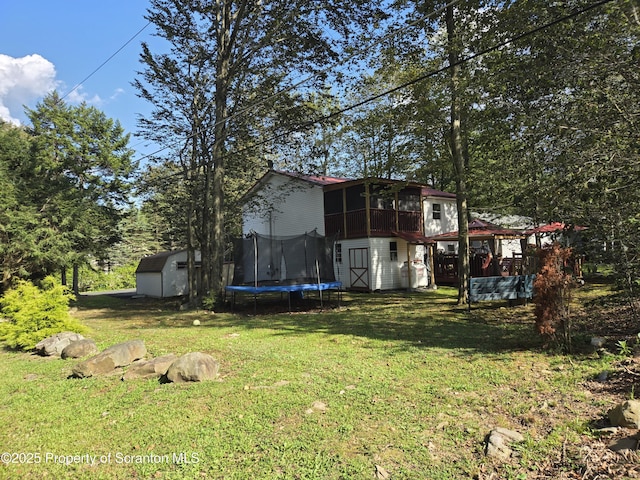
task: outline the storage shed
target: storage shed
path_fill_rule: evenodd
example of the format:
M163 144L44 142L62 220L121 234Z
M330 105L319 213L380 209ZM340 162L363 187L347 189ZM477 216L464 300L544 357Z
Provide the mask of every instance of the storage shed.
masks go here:
M187 250L169 251L160 253L142 258L136 270L136 293L139 295L144 295L157 298L162 298L186 295L189 293L187 266ZM196 267L200 267L200 252L195 252Z

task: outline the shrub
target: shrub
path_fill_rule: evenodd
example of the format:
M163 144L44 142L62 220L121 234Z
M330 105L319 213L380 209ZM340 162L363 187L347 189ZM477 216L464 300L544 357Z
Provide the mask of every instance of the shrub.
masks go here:
M573 251L569 248L564 248L556 243L548 247L541 249L539 253L541 263L541 267L534 282L535 295L533 299L535 306L536 326L538 331L543 337L554 338L557 330L561 327L564 338L565 347L569 350L571 349L570 334L570 304L572 292L576 285L570 263Z
M80 270L79 287L80 291L91 291L112 290L136 288L136 277L135 272L138 265L138 261L113 268L110 272L105 272L101 270L96 270L89 266L83 266Z
M5 320L0 325L0 339L6 342L9 347L27 350L33 349L38 342L52 335L65 331L70 331L81 333L87 329L69 315L69 302L74 298L67 289L55 281L54 277L48 277L42 281L42 288L39 288L30 282L21 280L14 289L7 291L4 297L0 299L0 307Z

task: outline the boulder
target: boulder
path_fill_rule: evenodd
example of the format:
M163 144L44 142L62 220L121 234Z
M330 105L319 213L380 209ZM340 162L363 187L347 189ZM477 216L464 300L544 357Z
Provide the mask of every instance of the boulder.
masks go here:
M524 437L520 433L504 428L499 427L492 430L487 437L485 452L485 455L502 460L507 460L512 454L511 444L524 441Z
M71 342L62 350L61 355L62 359L73 358L81 358L98 353L98 348L95 342L90 339L84 338L79 340Z
M613 426L618 426L627 428L640 429L640 400L627 400L611 409L608 413L609 420Z
M170 354L145 361L143 360L132 363L123 376L121 380L160 378L166 374L170 366L178 358L175 354Z
M63 349L71 343L71 342L84 339L83 335L73 332L67 332L69 331L56 334L46 338L36 344L35 349L38 354L44 356L60 356Z
M74 366L72 370L72 376L80 378L89 377L95 375L111 373L115 368L129 365L136 360L143 358L146 353L146 349L142 340L135 340L111 346L98 354Z
M175 383L188 382L196 382L216 379L219 366L217 361L209 355L199 352L191 352L180 357L172 363L167 372L165 377L166 381Z

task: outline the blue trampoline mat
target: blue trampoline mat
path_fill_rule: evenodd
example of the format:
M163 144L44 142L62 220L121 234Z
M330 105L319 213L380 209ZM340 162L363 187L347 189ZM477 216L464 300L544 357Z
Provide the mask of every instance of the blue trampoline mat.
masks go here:
M257 294L269 292L282 292L305 291L314 291L334 289L340 289L343 284L339 281L332 282L310 283L299 284L277 285L252 286L248 285L232 285L224 287L227 291Z

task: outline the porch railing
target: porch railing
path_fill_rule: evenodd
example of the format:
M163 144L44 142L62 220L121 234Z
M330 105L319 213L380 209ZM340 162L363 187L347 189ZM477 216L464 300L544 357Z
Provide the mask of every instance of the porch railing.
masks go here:
M390 235L395 231L413 233L421 233L421 212L414 212L398 211L387 209L370 209L370 234L374 236ZM367 221L365 208L344 213L325 215L325 235L332 235L340 232L341 238L353 238L362 237L367 235Z

